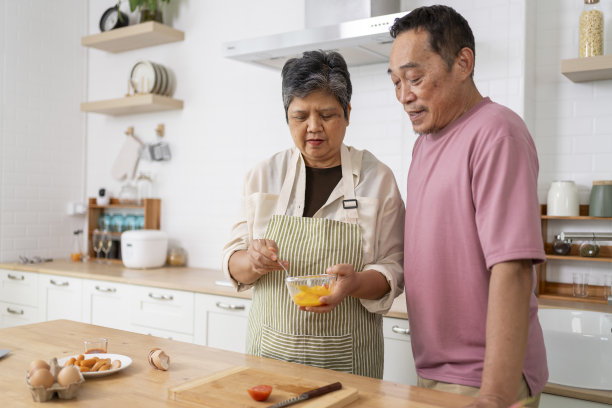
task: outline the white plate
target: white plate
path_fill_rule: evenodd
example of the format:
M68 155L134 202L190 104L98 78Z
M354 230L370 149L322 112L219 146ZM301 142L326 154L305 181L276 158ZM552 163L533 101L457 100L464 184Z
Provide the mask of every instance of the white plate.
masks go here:
M133 67L130 73L130 81L133 89L138 93L151 93L156 86L156 82L158 81L156 71L153 65L150 61L138 61Z
M162 65L161 64L157 64L160 71L161 77L161 82L162 84L159 91L159 94L167 96L168 88L168 76L166 68Z
M93 353L91 354L84 354L85 359L96 357L103 359L110 358L111 362L115 360L121 361L121 366L117 369L113 369L100 372L84 372L82 373L85 378L100 377L110 375L118 372L126 368L132 364L132 359L127 356L118 354L102 353ZM79 355L74 355L63 357L58 360L58 364L63 367L64 363L68 360L73 357L76 359Z

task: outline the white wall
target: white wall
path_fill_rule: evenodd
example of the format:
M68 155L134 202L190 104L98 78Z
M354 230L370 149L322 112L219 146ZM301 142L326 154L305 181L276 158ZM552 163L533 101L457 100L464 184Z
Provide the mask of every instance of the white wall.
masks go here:
M110 169L124 139L124 130L131 125L145 142L156 141L154 127L164 122L173 157L169 163L141 163L141 168L156 173L155 190L162 199L162 227L177 244L187 248L190 266L219 268L220 250L236 217L244 173L256 162L291 145L280 98L280 72L222 58L220 45L227 41L301 29L304 25L304 0L214 1L174 0L166 10L166 22L185 32L186 41L116 54L80 47L79 42L84 30L97 34L99 18L110 3L106 0L89 0L87 6L77 0L62 0L52 7L42 0L0 0L3 36L0 42L2 54L20 57L4 59L1 78L2 180L0 184L1 235L0 260L10 260L33 247L42 253L50 235L68 238L75 219L63 215L66 201L83 199L81 176L86 173L86 196L92 196L103 185L117 195L122 184L111 179ZM541 168L540 196L543 203L551 179L576 179L583 190L582 199L586 203L591 180L612 178L612 80L575 84L559 74L560 59L576 56L580 3L573 0L457 0L451 4L468 19L476 35L476 83L483 94L514 109L526 119L538 147ZM393 169L403 193L414 136L400 105L395 100L385 64L350 69L354 87L352 120L346 138L347 144L369 149ZM114 117L94 114L77 114L79 102L121 97L126 93L128 73L138 60L151 60L169 67L178 79L175 97L186 102L182 111ZM45 13L68 16L72 23L48 29L44 22L18 27L15 19L6 17L6 10L38 22ZM87 122L86 166L78 155L83 146L81 125ZM436 2L403 0L404 10ZM56 253L68 253L70 241L58 240ZM62 89L40 96L41 84ZM20 69L25 54L36 68ZM609 2L603 2L609 28L612 15ZM87 55L86 88L83 84L83 55ZM611 30L607 30L606 49L610 54ZM29 139L22 136L25 118L27 125ZM28 198L46 193L38 202ZM39 115L50 122L33 120ZM44 81L51 71L53 81ZM30 240L28 232L40 235ZM42 154L51 149L52 155Z
M590 190L593 180L612 180L612 80L577 83L572 82L560 73L560 60L578 57L578 21L583 2L570 0L538 0L536 9L535 66L536 85L535 90L536 117L534 134L540 162L540 200L545 203L547 190L552 180L575 180L579 188L582 204L588 204ZM612 264L601 262L560 262L550 261L547 265L547 279L564 282L571 282L571 272L588 270L591 284L603 285L605 274L612 273ZM549 221L549 243L560 231L612 231L612 221L567 222ZM612 2L602 0L600 4L604 13L606 26L604 54L612 54Z
M66 206L69 201L82 201L84 197L85 172L84 150L86 117L78 112L78 104L86 95L86 54L80 45L80 37L86 33L87 3L79 0L57 0L52 2L40 0L0 0L0 261L16 261L18 256L69 257L72 230L82 227L82 218L66 216Z
M123 140L125 128L133 124L139 136L147 141L155 140L153 129L157 123L165 123L174 158L168 163L142 163L142 168L156 172L156 189L162 199L162 227L189 252L190 266L219 267L221 249L237 214L243 176L253 164L292 144L285 122L280 93L280 72L222 58L221 53L222 42L300 29L304 26L303 2L287 2L279 0L252 2L244 0L229 3L182 0L167 11L173 26L186 32L185 42L113 55L95 50L89 51L89 100L117 97L125 93L125 79L136 60L147 59L166 65L174 71L179 81L175 97L186 101L183 111L114 118L90 114L88 124L88 194L93 195L100 186L108 186L116 194L121 184L110 179L109 170ZM484 93L522 113L524 109L524 60L524 3L512 1L484 2L479 4L466 0L453 3L472 23L477 36L478 62L476 81ZM402 192L410 161L410 152L415 138L404 112L395 99L385 64L351 68L354 92L352 116L346 139L347 144L370 150L393 169ZM90 31L96 32L99 17L107 5L104 0L91 0L90 5ZM404 9L416 6L421 2L403 2Z

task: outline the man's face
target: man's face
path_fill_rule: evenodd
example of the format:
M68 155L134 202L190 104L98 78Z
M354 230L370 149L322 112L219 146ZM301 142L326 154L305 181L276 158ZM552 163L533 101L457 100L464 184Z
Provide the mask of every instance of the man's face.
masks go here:
M395 39L391 50L389 68L390 77L394 84L397 99L402 104L412 123L414 132L418 134L433 133L439 131L460 116L464 110L460 95L461 86L464 76L457 73L458 69L455 62L450 70L444 59L430 48L428 32L422 30L409 30L398 35Z

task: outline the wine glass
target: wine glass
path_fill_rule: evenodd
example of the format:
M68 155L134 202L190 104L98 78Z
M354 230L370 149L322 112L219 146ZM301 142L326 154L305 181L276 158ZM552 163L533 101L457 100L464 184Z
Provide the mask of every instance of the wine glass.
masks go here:
M111 249L112 245L112 237L110 232L106 230L102 233L101 238L102 245L101 246L102 252L104 252L105 258L106 259L105 263L110 263L108 259L108 255Z
M103 233L99 230L95 229L92 234L92 245L93 249L96 254L96 258L95 262L100 263L102 263L100 256L100 253L102 250L103 245L102 238Z

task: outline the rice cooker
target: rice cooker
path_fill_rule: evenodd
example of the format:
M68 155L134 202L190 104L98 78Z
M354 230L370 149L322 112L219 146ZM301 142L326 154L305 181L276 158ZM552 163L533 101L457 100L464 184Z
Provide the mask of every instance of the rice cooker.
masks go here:
M157 230L132 230L121 233L121 251L123 264L129 268L136 268L141 269L162 267L166 261L168 242L167 234L163 231Z

